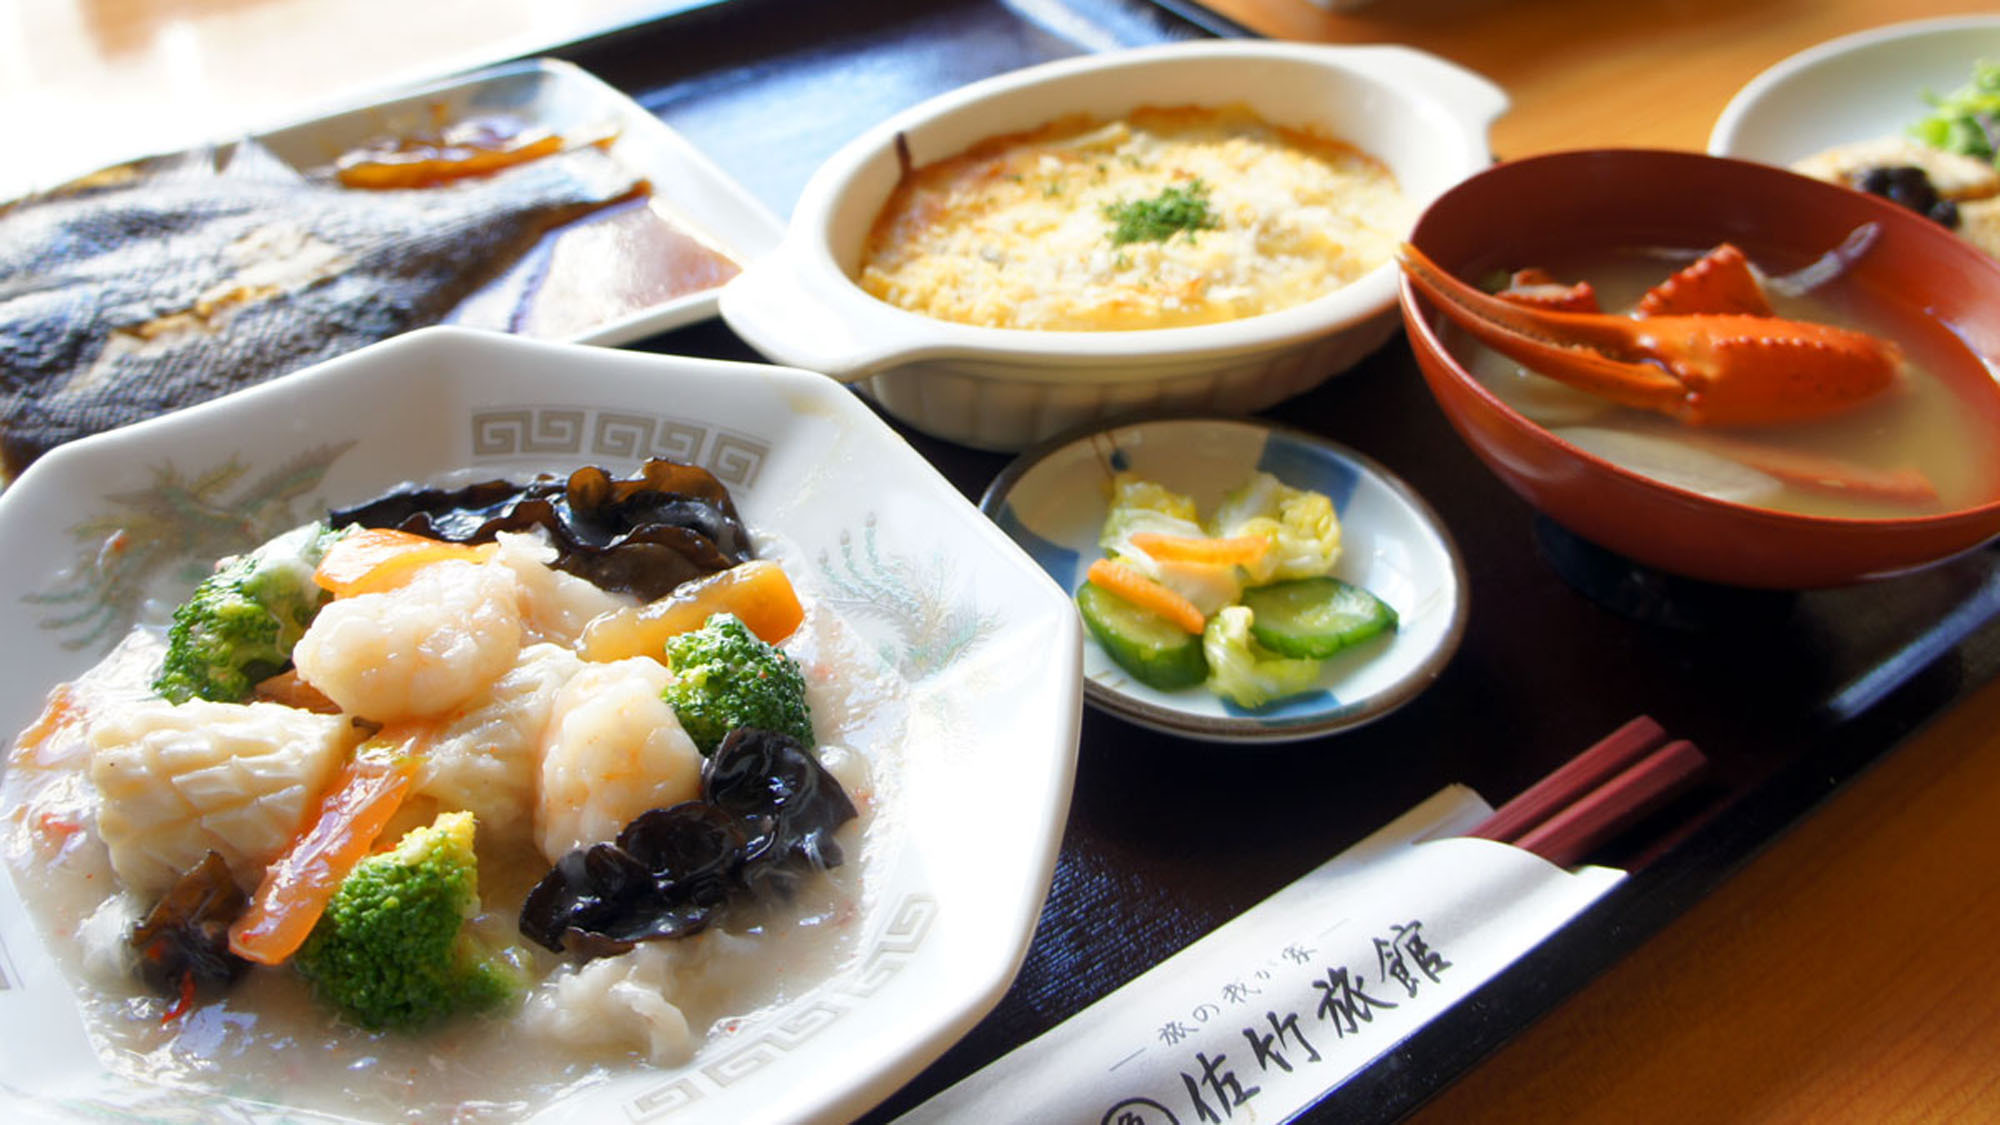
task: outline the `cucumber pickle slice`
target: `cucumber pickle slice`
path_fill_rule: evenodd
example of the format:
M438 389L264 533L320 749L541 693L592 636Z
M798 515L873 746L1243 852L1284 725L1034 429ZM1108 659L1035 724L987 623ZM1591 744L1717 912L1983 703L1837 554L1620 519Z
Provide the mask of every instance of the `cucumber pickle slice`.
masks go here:
M1140 682L1160 690L1177 690L1204 683L1208 669L1200 635L1191 635L1157 613L1137 605L1093 583L1086 583L1077 591L1076 600L1085 625L1115 663Z
M1323 658L1396 627L1399 619L1394 609L1364 589L1331 577L1313 577L1246 589L1241 602L1254 613L1251 632L1256 641L1272 651L1287 657Z

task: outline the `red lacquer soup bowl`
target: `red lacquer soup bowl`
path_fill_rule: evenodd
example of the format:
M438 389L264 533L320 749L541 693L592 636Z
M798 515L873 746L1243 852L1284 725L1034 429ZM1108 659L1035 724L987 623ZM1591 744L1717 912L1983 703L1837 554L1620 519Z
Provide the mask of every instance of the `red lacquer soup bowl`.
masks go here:
M1840 585L1920 567L1978 546L2000 533L2000 395L1994 372L2000 356L2000 265L1934 222L1872 196L1751 162L1669 151L1586 149L1495 165L1446 192L1421 216L1411 241L1457 278L1473 281L1504 271L1621 248L1654 247L1698 250L1731 241L1766 271L1783 272L1804 268L1871 222L1875 235L1837 278L1850 308L1860 306L1873 324L1912 353L1942 358L1929 366L1951 392L1954 413L1971 422L1969 479L1978 482L1946 510L1867 517L1805 515L1716 498L1640 475L1584 450L1524 416L1471 375L1459 354L1467 345L1405 277L1399 301L1409 338L1431 391L1462 438L1517 493L1569 531L1638 562L1669 573L1730 585L1784 589Z

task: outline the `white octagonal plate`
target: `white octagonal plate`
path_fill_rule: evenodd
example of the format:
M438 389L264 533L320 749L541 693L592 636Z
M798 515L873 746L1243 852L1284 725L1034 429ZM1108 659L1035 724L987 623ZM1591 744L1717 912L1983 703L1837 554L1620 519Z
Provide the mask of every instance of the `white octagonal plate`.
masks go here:
M1050 880L1072 783L1080 707L1080 627L1063 591L852 394L823 377L788 369L638 354L438 327L420 331L211 403L60 447L0 494L0 573L12 594L0 604L0 728L24 729L54 685L90 667L128 621L174 604L207 563L289 526L412 480L526 475L596 463L623 472L653 454L706 465L730 486L746 523L787 540L787 567L805 599L832 603L902 690L907 719L897 745L862 748L877 763L877 810L862 852L866 880L852 953L823 980L713 1036L688 1065L665 1070L632 1064L549 1108L545 1116L591 1120L775 1122L848 1119L892 1091L964 1033L1003 994L1024 954ZM286 1075L220 1069L228 1094L165 1089L103 1064L84 1037L72 989L10 883L0 884L0 1118L280 1121L311 1117L288 1111Z

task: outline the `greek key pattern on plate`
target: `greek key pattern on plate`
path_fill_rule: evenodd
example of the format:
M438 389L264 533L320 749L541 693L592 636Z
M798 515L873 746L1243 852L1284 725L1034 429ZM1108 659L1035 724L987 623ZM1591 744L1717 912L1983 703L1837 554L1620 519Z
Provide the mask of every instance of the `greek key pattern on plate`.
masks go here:
M908 961L914 957L937 911L937 902L931 897L913 895L903 900L876 945L866 956L860 969L854 974L848 987L855 995L871 996L897 974Z
M829 984L823 993L759 1026L749 1038L699 1068L699 1075L719 1090L756 1075L820 1033L881 988L914 958L938 912L937 900L929 894L912 893L897 903L886 927L862 957L859 968ZM625 1107L632 1122L659 1120L701 1102L708 1089L692 1075L685 1075L640 1094Z
M473 411L470 422L473 456L478 459L513 460L550 455L574 455L631 461L659 456L702 466L730 486L753 487L772 447L761 438L685 419L625 410L550 405Z
M633 1100L628 1107L628 1112L632 1119L638 1121L667 1116L699 1101L703 1093L692 1077L685 1077L657 1087Z
M786 1012L769 1026L754 1040L712 1063L702 1067L702 1073L720 1086L728 1086L741 1079L751 1077L837 1020L843 1011L836 996L814 1000L802 1008Z

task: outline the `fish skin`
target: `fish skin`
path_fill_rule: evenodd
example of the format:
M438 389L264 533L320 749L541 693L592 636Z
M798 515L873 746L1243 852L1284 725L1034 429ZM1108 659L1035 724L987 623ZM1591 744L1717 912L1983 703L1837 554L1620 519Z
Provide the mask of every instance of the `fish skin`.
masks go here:
M546 231L647 189L647 185L596 147L577 148L481 178L418 190L362 191L308 179L253 142L146 160L0 209L0 481L17 474L42 453L64 442L220 396L446 317L462 299L534 246ZM143 344L135 334L144 326L167 327L165 335Z

